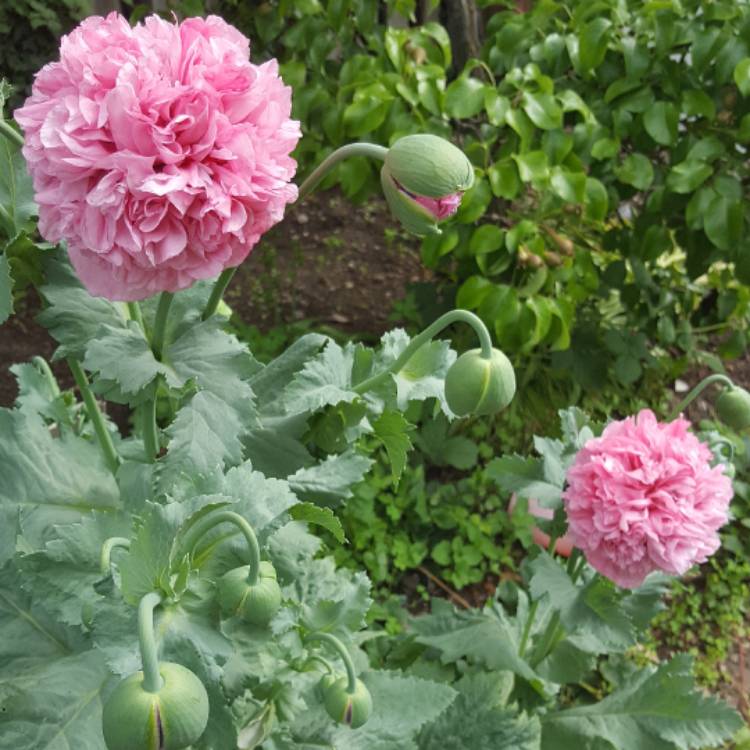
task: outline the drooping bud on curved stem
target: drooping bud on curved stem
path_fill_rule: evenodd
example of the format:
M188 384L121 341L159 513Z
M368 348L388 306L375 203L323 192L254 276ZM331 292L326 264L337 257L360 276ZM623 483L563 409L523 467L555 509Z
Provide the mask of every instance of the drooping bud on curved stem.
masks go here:
M276 573L271 563L260 560L260 550L257 538L250 524L240 515L232 511L220 510L204 516L187 529L181 543L181 551L191 552L204 534L222 523L231 523L239 529L247 542L248 554L248 564L231 570L221 577L218 583L219 600L223 613L227 616L239 615L246 621L260 626L268 624L281 605L281 591L276 578Z
M446 399L450 408L458 415L495 413L506 406L515 395L515 376L511 363L500 350L493 348L489 332L480 318L471 312L459 309L445 313L419 334L413 338L404 350L389 367L354 386L353 390L361 394L378 386L391 375L400 371L417 351L447 326L460 321L470 325L476 333L481 347L465 353L452 364L446 376Z
M738 431L750 427L750 392L738 386L726 375L717 373L706 377L696 385L680 403L676 406L668 417L668 421L675 419L709 386L715 383L722 383L727 386L721 393L716 402L716 410L721 420L729 426Z
M102 546L100 558L100 571L103 576L109 575L110 571L112 551L116 548L121 548L126 550L130 550L131 542L129 539L122 537L111 537L106 540Z
M159 593L152 592L142 598L138 610L138 631L143 670L127 677L114 690L103 707L102 716L102 728L107 750L181 750L195 744L204 732L208 721L209 703L205 687L193 672L179 664L168 662L159 663L154 635L153 612L163 599Z
M353 728L361 727L369 718L372 712L372 698L365 684L357 678L353 662L348 651L341 641L330 633L315 632L309 635L306 640L311 641L315 640L320 641L332 647L338 654L344 663L347 676L336 679L332 674L324 675L320 682L325 707L330 717Z

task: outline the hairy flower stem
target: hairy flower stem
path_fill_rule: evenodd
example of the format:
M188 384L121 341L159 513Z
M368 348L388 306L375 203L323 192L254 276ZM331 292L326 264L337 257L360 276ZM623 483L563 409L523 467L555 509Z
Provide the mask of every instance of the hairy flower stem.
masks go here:
M668 416L667 421L671 421L677 418L684 410L689 405L710 385L717 382L721 382L730 387L734 387L733 381L725 375L721 374L714 374L705 378L690 391L683 401L678 404Z
M24 137L0 116L0 133L8 140L20 148L24 146Z
M102 546L100 558L100 571L103 576L110 574L111 559L112 553L115 548L120 548L126 550L130 550L131 542L129 539L122 537L111 537L106 540Z
M159 298L151 341L152 350L157 360L161 361L166 337L166 326L170 307L174 297L174 294L170 292L162 292Z
M84 402L86 412L92 424L109 469L115 474L120 464L120 459L113 444L111 436L107 428L101 411L91 390L86 374L78 361L70 356L67 361Z
M203 312L201 318L203 322L215 314L222 299L225 291L236 271L238 267L233 267L224 269L215 282L209 299Z
M490 359L492 355L492 343L490 335L484 323L475 315L465 310L453 310L441 316L423 331L414 337L398 358L385 370L361 382L353 387L353 391L361 394L378 386L392 374L397 373L419 349L445 328L453 323L460 322L466 323L474 329L479 339L483 358Z
M154 397L146 402L143 407L142 414L142 434L144 445L144 451L147 462L154 463L159 451L159 444L158 427L156 419L156 410L157 402L158 378L155 387Z
M151 592L141 599L138 609L138 633L144 677L142 687L146 692L155 693L163 687L163 679L160 674L154 630L153 615L154 610L162 601L162 597L159 593Z
M332 153L304 180L299 189L297 202L303 200L327 174L331 170L340 162L351 157L361 156L384 160L389 149L379 145L368 143L353 143L341 147Z
M142 330L146 330L145 329L144 323L140 306L137 302L127 302L127 309L131 319L135 321L139 325Z
M518 653L519 657L523 657L525 653L530 633L537 611L539 602L538 600L534 600L531 605L527 616L519 646Z
M182 554L193 553L195 547L203 535L218 525L224 523L232 523L237 527L246 539L248 550L248 558L249 569L247 582L250 587L258 583L260 560L260 550L257 538L251 525L241 516L235 512L221 510L209 514L200 519L187 529L181 542L181 548Z
M316 640L327 644L336 650L344 663L347 675L347 687L346 689L349 694L353 694L356 689L356 673L350 653L339 639L329 633L315 632L306 637L305 641L311 641Z

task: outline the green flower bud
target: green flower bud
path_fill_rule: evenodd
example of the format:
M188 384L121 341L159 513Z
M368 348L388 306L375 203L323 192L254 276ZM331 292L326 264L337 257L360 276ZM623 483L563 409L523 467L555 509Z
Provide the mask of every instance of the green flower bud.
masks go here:
M417 134L403 137L392 145L385 156L384 165L391 178L408 192L418 196L437 198L468 190L473 185L474 171L471 163L462 151L447 140L431 134Z
M338 722L346 724L355 729L366 723L372 712L373 704L370 692L361 680L356 679L355 688L351 693L347 691L348 680L345 676L328 682L324 689L324 704L329 716ZM321 685L326 678L321 679Z
M205 687L193 672L176 663L164 662L159 665L159 671L164 682L159 692L148 692L142 688L143 672L134 673L120 683L104 705L102 717L104 738L108 750L181 750L197 742L206 728L209 712L209 702Z
M273 565L269 562L260 561L257 583L251 586L248 582L249 565L236 568L223 575L218 582L219 601L223 614L228 617L238 615L245 621L258 626L264 626L268 624L280 607L282 596Z
M730 427L739 432L750 427L750 394L746 389L735 386L726 388L719 396L716 402L716 410L721 420Z
M460 205L462 193L473 185L474 176L473 167L462 151L444 139L427 134L402 137L387 151L381 173L382 188L390 209L394 215L408 231L418 235L439 234L438 222L452 215Z
M474 415L489 415L497 413L508 405L515 395L516 383L513 367L507 357L499 349L493 349L491 359L483 358L480 348L464 352L449 368L445 380L445 395L449 407L457 416Z

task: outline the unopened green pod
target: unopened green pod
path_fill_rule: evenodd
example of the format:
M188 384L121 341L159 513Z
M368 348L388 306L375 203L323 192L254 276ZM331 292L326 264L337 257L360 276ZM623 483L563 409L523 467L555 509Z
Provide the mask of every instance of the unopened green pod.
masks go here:
M750 425L750 394L746 389L736 386L732 386L725 389L718 397L716 403L716 407L717 413L722 422L738 432L747 429Z
M260 561L256 583L249 584L250 565L245 565L231 570L220 578L218 584L219 604L225 617L238 616L245 621L258 626L266 626L281 607L282 596L273 565L266 561Z
M490 357L483 357L481 349L469 350L460 356L450 367L445 377L445 396L449 407L457 416L474 415L489 415L497 413L509 405L515 395L516 387L515 373L512 364L502 351L493 348Z
M472 164L461 150L445 139L431 134L415 134L400 138L389 149L384 160L385 169L398 184L413 194L433 198L437 198L459 192L464 192L473 186L474 178L474 170Z
M336 721L347 725L355 729L365 724L371 715L373 707L372 697L368 689L361 680L356 679L353 691L347 689L349 683L347 677L343 676L332 681L324 677L321 681L324 703L327 713ZM326 685L322 686L325 679Z
M144 675L142 671L130 675L117 686L103 707L102 722L104 738L108 750L182 750L197 742L207 727L209 712L209 700L204 686L195 674L177 663L163 662L158 665L163 682L161 688L155 692L146 691L143 686Z

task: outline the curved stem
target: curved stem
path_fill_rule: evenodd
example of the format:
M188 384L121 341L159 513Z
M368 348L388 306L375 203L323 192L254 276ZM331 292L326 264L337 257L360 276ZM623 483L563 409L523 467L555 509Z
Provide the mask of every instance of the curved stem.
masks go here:
M20 148L24 146L24 139L22 135L10 125L0 116L0 133L11 142Z
M144 323L140 306L138 302L127 302L127 308L131 319L135 321L141 328L142 330L146 330L145 329Z
M692 403L698 395L710 385L717 382L722 382L730 387L734 387L734 383L730 378L722 374L714 374L705 378L692 389L685 398L672 411L666 421L671 421L678 417L690 403Z
M353 143L340 147L323 160L319 166L304 180L299 189L297 202L304 199L333 167L343 160L352 157L361 156L384 160L388 149L380 145L368 143Z
M327 644L334 648L338 653L344 663L347 675L348 684L347 685L347 693L354 694L356 687L356 673L350 653L339 639L329 633L320 632L316 632L307 636L306 641L317 640Z
M308 658L308 662L317 662L321 663L329 674L333 674L334 670L333 667L329 661L323 657L317 654L313 654Z
M391 375L397 373L421 347L427 343L442 330L453 323L462 322L471 326L475 331L479 339L483 357L488 360L492 355L492 341L488 330L479 317L468 311L459 309L445 313L419 334L415 336L397 359L385 370L365 380L353 387L354 391L361 394L377 386Z
M247 541L249 560L248 585L253 586L257 584L259 574L260 550L257 538L251 525L240 515L232 511L220 510L209 514L200 519L187 529L181 543L183 553L192 552L201 537L216 526L222 523L231 523L237 526Z
M92 424L107 464L112 473L116 473L120 464L120 460L113 443L102 414L91 390L85 373L79 362L70 356L67 361L83 399L87 414Z
M238 267L232 267L224 270L219 276L214 284L210 297L202 314L201 319L204 321L214 315L222 299L226 289Z
M144 677L142 684L143 689L147 692L154 693L158 692L163 686L163 679L159 671L159 665L154 632L153 614L154 610L162 601L162 597L159 593L151 592L141 599L138 610L138 633Z
M111 558L112 552L115 548L119 548L129 550L131 545L131 540L123 537L111 537L106 540L102 546L100 560L100 569L102 575L108 575L110 572Z
M170 306L175 295L170 292L162 292L159 299L154 325L151 342L152 349L156 358L161 361L165 342L166 330L166 325Z
M32 364L41 372L48 384L54 397L60 396L60 387L47 361L42 356L36 356L32 358Z
M146 461L150 464L154 462L159 451L159 447L158 428L156 420L156 414L158 382L155 387L154 397L146 402L143 407L142 416L142 431Z

